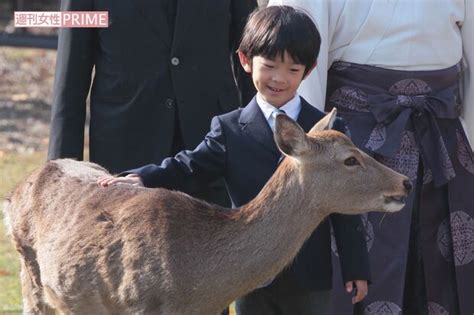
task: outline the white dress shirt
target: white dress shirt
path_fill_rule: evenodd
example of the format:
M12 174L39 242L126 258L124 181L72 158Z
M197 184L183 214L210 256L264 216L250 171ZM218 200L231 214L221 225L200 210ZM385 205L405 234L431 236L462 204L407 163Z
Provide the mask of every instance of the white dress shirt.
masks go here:
M274 117L273 113L277 110L283 110L287 116L291 118L296 121L298 117L301 110L301 100L299 95L295 95L292 99L279 108L277 108L272 105L264 100L259 93L257 93L256 100L259 107L263 113L271 129L273 130L274 121Z
M299 92L307 101L320 109L324 109L327 77L327 71L335 60L376 66L389 69L412 71L445 69L456 64L462 59L464 68L463 85L463 98L464 108L463 115L466 130L472 144L474 144L474 82L470 70L474 62L474 0L270 0L269 5L289 5L300 8L312 16L321 34L322 41L317 67L301 85Z

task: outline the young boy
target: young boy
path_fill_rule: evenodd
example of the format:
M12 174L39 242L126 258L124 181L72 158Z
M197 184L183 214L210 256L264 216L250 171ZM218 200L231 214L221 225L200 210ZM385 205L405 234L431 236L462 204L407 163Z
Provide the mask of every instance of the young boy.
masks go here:
M272 132L275 112L282 112L294 119L307 131L325 115L298 96L296 92L301 82L315 66L320 44L320 36L312 20L301 11L285 6L273 6L255 12L248 21L238 53L243 69L252 74L254 84L258 92L255 98L244 108L213 118L210 132L194 151L182 151L174 157L164 160L161 165L149 165L128 171L126 177L111 177L98 180L103 187L119 183L127 183L149 187L162 187L192 193L195 188L219 178L224 178L234 208L241 206L254 198L277 168L281 156L274 142ZM258 289L236 301L237 314L329 314L331 281L332 275L329 221L325 220L317 229L303 247L293 263L266 286ZM351 292L355 283L358 292L352 299L354 303L362 300L367 292L368 262L365 240L361 227L361 219L357 216L332 215L331 220L334 228L346 289ZM339 130L343 130L342 121L336 123Z

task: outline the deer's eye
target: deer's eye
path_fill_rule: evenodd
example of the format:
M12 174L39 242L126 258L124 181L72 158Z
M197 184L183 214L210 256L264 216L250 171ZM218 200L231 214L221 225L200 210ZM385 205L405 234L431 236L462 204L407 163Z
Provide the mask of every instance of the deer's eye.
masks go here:
M359 165L359 164L358 160L354 157L351 157L347 158L344 162L344 164L347 166L352 166Z

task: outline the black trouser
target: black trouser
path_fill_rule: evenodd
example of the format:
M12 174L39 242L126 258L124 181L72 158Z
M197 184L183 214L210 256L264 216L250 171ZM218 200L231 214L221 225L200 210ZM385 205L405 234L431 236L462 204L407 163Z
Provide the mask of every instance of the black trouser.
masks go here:
M236 311L237 315L292 315L296 314L301 315L329 315L331 304L331 290L313 291L308 291L298 294L283 294L270 290L266 287L254 291L236 301Z

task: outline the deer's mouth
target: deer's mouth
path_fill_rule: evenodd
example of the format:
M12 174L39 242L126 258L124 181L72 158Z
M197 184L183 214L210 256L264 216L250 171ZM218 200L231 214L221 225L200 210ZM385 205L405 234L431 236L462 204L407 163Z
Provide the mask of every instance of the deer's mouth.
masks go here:
M405 204L407 200L407 199L406 195L395 195L391 196L385 196L385 203L387 210L391 212L401 210Z
M393 196L387 196L386 199L388 201L393 202L391 201L396 202L401 202L405 203L406 201L406 196L404 195L397 195Z

